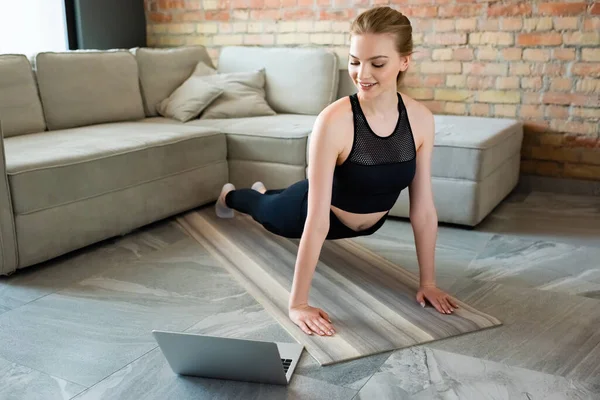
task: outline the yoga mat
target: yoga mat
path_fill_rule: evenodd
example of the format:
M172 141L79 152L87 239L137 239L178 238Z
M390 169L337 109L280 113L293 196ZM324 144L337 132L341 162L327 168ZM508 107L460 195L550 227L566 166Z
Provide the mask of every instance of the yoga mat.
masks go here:
M430 306L423 308L414 300L419 283L418 276L396 265L349 239L325 240L313 278L309 298L309 305L321 308L329 314L336 332L333 336L308 335L289 319L287 308L293 280L296 257L300 240L281 237L268 231L248 215L237 213L233 219L219 219L211 206L201 210L188 212L176 219L186 232L208 250L239 282L322 366L446 338L500 325L500 321L458 300L459 308L452 314L442 314Z

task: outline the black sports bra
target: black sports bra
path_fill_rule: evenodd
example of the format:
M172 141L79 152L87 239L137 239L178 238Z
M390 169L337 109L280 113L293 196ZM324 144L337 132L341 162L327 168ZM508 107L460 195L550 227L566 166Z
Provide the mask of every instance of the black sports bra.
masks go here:
M400 94L398 92L398 103L399 117L395 128L392 134L386 137L382 137L375 134L370 127L363 113L356 93L349 96L352 107L354 122L354 136L352 148L345 162L334 169L333 183L331 204L345 211L363 214L390 210L397 200L402 190L412 182L416 171L416 148L406 109Z

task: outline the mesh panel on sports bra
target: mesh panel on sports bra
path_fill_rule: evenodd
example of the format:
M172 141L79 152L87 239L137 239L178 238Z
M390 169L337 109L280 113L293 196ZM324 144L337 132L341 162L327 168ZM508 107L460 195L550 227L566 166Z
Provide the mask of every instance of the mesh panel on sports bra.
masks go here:
M377 135L371 130L365 117L356 94L350 96L352 108L354 114L355 128L354 143L350 154L347 161L363 165L372 165L385 164L409 161L413 159L416 155L415 147L406 109L398 92L398 102L399 118L392 134L386 137L382 137Z

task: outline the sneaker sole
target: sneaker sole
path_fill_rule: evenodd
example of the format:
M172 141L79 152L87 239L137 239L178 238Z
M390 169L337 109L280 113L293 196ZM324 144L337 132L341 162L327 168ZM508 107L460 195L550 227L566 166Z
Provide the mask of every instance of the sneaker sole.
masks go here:
M228 207L221 204L220 203L218 199L215 205L215 211L216 215L220 218L224 218L229 219L234 217L234 210ZM235 191L235 186L229 183L228 183L223 186L223 187L219 196L220 197L224 192L230 188Z

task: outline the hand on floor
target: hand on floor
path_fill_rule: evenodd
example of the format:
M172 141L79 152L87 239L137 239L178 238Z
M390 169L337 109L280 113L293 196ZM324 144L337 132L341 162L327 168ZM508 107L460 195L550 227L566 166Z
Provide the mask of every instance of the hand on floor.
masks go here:
M314 332L320 335L332 336L335 332L334 328L328 315L326 312L319 308L312 307L308 305L302 305L289 308L289 318L306 333L310 335Z
M425 308L425 300L428 300L440 313L449 314L453 312L458 306L455 299L454 299L438 288L434 286L427 286L423 287L420 287L417 293L416 297L417 301Z

